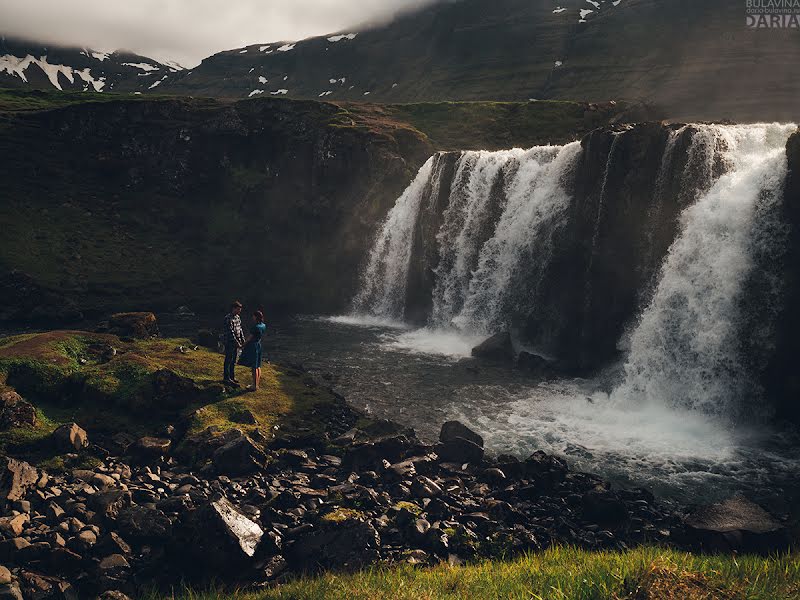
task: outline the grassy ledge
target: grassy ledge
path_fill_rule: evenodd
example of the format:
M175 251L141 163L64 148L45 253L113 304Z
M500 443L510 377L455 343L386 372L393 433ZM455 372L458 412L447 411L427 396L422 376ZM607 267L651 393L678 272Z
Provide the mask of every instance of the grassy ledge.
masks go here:
M624 552L590 552L568 547L555 547L538 554L530 554L512 561L488 561L461 567L442 566L422 569L406 566L395 568L376 568L349 575L328 574L300 579L269 589L256 592L190 591L177 592L167 598L192 600L233 599L242 600L301 599L326 600L363 598L374 600L498 599L557 600L787 600L800 597L800 555L790 554L767 558L748 556L703 556L657 548L640 548ZM157 600L165 596L153 594L148 600Z
M123 432L137 436L159 434L167 424L181 425L189 436L214 425L219 432L236 427L250 433L257 429L268 438L313 434L325 424L313 415L320 407L337 401L329 391L316 385L311 379L286 367L264 363L261 388L255 393L226 392L221 384L222 355L197 346L187 339L158 339L123 341L112 335L74 331L54 331L45 333L0 338L0 391L14 389L37 407L36 427L19 427L0 432L0 452L28 459L44 467L59 466L59 457L52 455L48 445L42 443L58 425L74 421L89 431L92 438ZM154 392L154 376L166 372L190 380L192 402L171 404ZM238 417L246 412L252 417L245 422ZM245 381L245 369L240 367L241 378Z

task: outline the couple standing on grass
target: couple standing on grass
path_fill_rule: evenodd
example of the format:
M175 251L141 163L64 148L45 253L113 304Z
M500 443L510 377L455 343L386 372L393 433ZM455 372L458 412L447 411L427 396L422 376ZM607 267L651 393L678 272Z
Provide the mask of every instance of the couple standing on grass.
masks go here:
M231 304L230 312L226 315L224 323L224 348L225 352L224 373L224 385L231 387L238 387L239 383L235 377L235 368L238 359L238 364L252 369L252 386L247 387L247 391L254 391L258 389L260 383L262 354L261 340L266 330L263 313L260 309L252 313L253 326L250 331L250 335L245 339L241 321L242 304L236 301Z

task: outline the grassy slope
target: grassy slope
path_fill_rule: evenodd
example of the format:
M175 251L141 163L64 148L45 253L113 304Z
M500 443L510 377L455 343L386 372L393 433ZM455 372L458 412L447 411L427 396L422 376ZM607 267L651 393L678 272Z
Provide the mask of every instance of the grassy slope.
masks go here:
M328 574L301 579L273 589L252 593L227 593L219 591L179 593L172 597L199 600L234 598L239 600L304 599L325 600L365 598L373 600L436 600L469 598L473 600L515 599L538 600L737 600L787 600L800 597L800 556L795 554L769 558L746 556L702 556L655 548L641 548L625 552L590 552L569 548L552 548L542 553L529 555L510 561L489 561L463 567L440 566L427 569L418 569L408 566L391 569L378 568L351 575Z
M58 461L41 442L60 424L73 421L93 432L112 434L122 431L137 435L157 434L168 424L183 418L188 419L189 433L198 432L213 424L222 430L237 427L246 431L258 428L268 434L278 425L278 435L291 435L294 430L315 425L309 414L316 406L333 400L328 391L307 384L304 378L283 367L265 363L262 372L262 386L256 393L223 393L219 384L222 362L221 355L201 348L184 354L176 350L178 345L194 347L187 339L157 339L124 343L114 336L75 331L56 331L46 333L0 338L0 389L9 389L7 378L15 369L36 375L26 379L37 383L17 386L22 394L37 407L39 421L35 428L18 428L0 433L0 452L22 456L46 466L58 466ZM203 399L179 411L160 410L148 402L146 392L150 383L149 375L158 369L168 369L195 382L205 393ZM71 401L58 392L71 377L86 381L78 401ZM110 361L102 364L94 360L90 347L94 344L110 344L119 351ZM256 426L234 423L230 417L244 410L250 410L259 422ZM243 367L239 369L241 379L246 379Z

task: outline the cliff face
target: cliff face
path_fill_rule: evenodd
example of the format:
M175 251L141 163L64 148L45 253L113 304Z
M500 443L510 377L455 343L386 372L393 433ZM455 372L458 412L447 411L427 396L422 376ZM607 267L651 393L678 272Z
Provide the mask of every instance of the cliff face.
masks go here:
M0 246L0 266L26 272L40 285L74 301L83 309L194 306L199 308L217 306L235 296L290 311L312 311L339 307L354 287L357 267L375 225L432 150L420 133L405 127L362 127L339 120L340 108L330 104L270 101L244 102L228 105L204 101L170 101L85 104L27 115L5 115L0 124L0 189L4 238Z

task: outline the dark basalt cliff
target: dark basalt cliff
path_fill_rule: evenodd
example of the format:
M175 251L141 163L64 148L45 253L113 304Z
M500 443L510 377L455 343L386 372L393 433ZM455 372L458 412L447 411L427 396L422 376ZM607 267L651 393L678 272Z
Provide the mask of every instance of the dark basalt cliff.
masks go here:
M192 306L200 309L238 296L293 311L314 311L339 306L353 289L358 264L374 228L432 150L423 135L409 127L371 123L368 128L342 117L342 110L333 104L263 100L226 104L205 101L169 100L161 101L82 104L57 110L7 116L0 121L0 190L4 240L0 244L0 264L8 271L16 269L34 278L21 286L19 277L4 278L23 305L35 283L76 302L83 309ZM14 317L14 310L4 302L5 317Z

